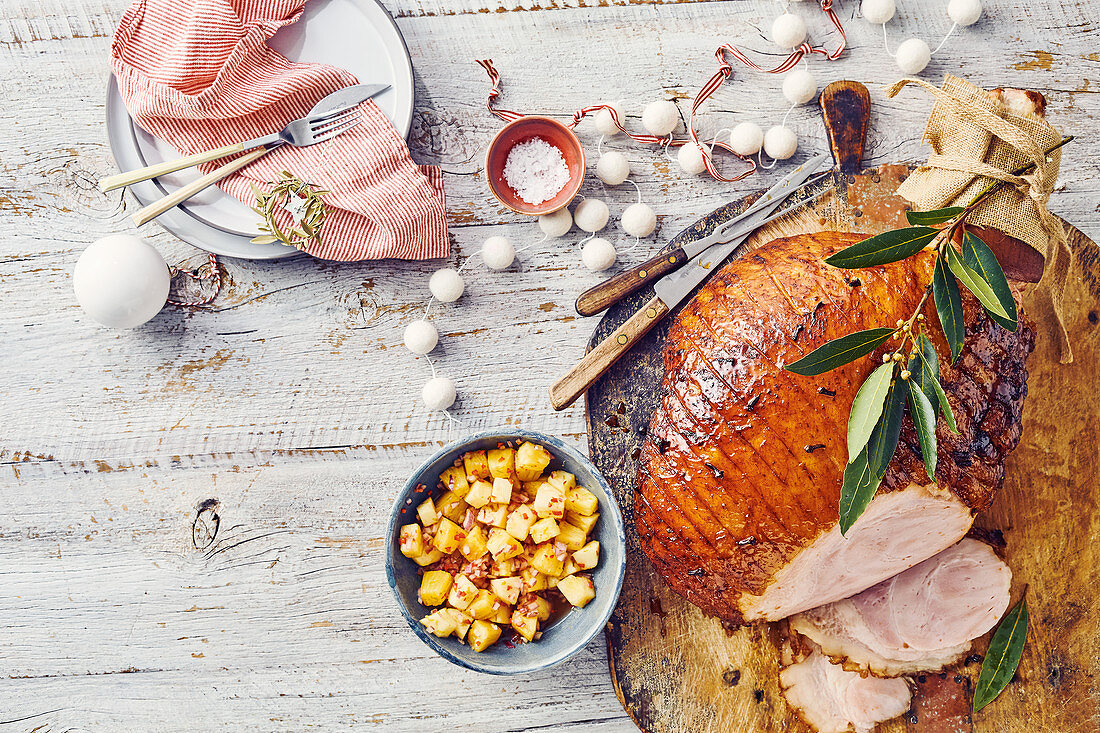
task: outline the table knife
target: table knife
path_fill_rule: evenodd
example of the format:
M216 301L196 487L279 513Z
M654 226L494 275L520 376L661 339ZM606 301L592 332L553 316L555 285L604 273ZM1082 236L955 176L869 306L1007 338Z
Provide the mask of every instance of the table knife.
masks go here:
M801 187L815 182L833 168L829 154L821 154L808 160L771 187L743 213L718 227L708 236L687 244L670 252L666 252L621 273L582 293L576 301L576 310L580 315L589 316L604 310L630 293L677 269L708 248L728 241L738 224L745 224L762 211L764 217L773 211L790 195ZM763 224L759 215L755 229Z
M766 220L771 220L773 205L787 197L781 191L761 208L754 202L756 221L739 218L719 226L724 238L719 245L713 241L679 270L659 279L654 285L655 295L614 332L588 352L582 360L550 388L550 401L555 410L562 410L569 406L661 319L683 300L705 279ZM819 197L819 195L787 208L784 214ZM801 176L804 170L795 170Z

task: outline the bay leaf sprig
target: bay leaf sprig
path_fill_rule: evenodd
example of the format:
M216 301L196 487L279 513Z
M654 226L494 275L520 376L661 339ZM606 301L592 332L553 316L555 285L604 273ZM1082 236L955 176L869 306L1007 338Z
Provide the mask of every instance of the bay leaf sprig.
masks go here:
M1021 660L1028 627L1028 613L1025 599L1021 599L1005 616L998 625L985 655L974 692L973 703L973 711L976 713L995 699L1007 686L1013 678Z
M323 197L328 191L318 189L311 184L286 171L282 171L276 181L272 182L270 191L265 192L253 183L252 190L255 200L252 210L262 217L258 225L261 234L249 240L254 244L270 244L278 242L304 251L310 242L320 239L327 212ZM292 223L288 229L281 228L276 220L278 208L291 215Z
M940 380L940 362L926 331L924 308L931 297L954 364L962 351L965 332L960 285L970 291L993 320L1012 332L1018 328L1017 308L1003 271L990 247L965 226L967 218L1005 183L994 179L965 205L920 212L905 212L910 226L863 239L825 259L829 265L847 270L899 262L929 248L935 253L932 278L909 318L899 319L893 327L878 327L850 333L830 341L784 368L805 377L819 375L869 355L886 342L896 341L859 388L851 407L847 435L848 462L844 471L839 504L839 522L842 534L847 533L875 495L897 446L906 406L914 423L926 473L933 481L937 463L936 423L941 413L949 431L959 432ZM1010 172L1015 176L1026 174L1035 166L1030 163ZM1074 139L1067 137L1043 152L1045 156Z

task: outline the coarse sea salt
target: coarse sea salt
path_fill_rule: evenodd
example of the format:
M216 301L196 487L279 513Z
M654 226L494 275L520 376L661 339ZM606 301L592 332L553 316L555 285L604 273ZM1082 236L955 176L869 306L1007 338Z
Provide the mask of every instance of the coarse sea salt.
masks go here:
M503 176L508 184L522 200L529 204L536 205L552 199L569 183L569 170L561 151L541 138L535 137L513 146L508 153L503 172Z

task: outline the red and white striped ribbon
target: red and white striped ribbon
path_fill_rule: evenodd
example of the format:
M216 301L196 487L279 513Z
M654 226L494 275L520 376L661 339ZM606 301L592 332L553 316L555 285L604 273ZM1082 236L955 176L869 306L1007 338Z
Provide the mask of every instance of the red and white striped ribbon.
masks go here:
M197 283L201 283L208 280L212 282L212 289L202 299L189 301L168 298L167 302L172 305L184 307L201 307L209 304L218 296L223 283L221 273L218 267L215 255L211 253L208 256L207 271L204 275L199 273L203 270L201 266L193 271L177 268L172 268L172 273L182 275Z

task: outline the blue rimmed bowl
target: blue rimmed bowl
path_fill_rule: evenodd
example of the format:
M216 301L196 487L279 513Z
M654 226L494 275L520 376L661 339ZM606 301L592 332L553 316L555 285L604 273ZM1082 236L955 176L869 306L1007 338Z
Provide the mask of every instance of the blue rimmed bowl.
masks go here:
M575 655L604 627L618 600L625 572L625 533L622 515L612 492L605 480L588 458L558 438L531 431L503 429L483 432L446 446L429 459L412 474L394 503L386 541L386 574L401 612L412 629L423 642L449 661L471 670L500 675L525 673L551 667ZM419 484L435 487L441 472L467 451L494 448L500 443L519 439L541 443L555 456L548 470L562 469L574 474L578 483L593 492L600 501L600 518L590 537L601 542L600 562L592 573L596 595L584 608L571 610L546 629L539 641L508 646L503 639L479 654L454 637L439 638L426 631L419 621L433 610L419 604L420 567L399 552L400 526L416 521L416 506L424 497L414 491Z

